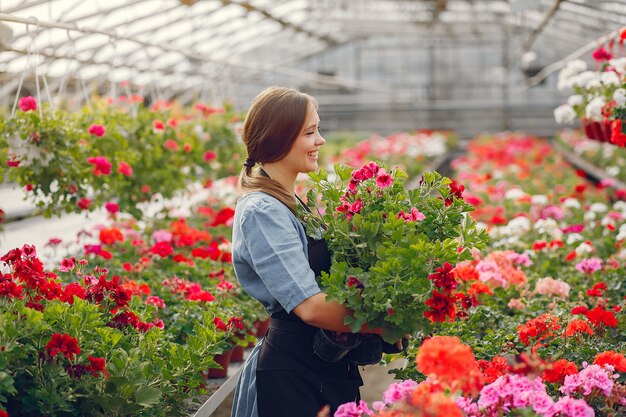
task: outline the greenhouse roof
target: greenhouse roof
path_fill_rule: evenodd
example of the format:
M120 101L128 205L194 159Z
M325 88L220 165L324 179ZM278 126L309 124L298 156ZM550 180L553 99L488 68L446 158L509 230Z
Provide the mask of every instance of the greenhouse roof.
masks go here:
M515 52L521 61L540 49L557 70L562 59L589 51L603 35L626 26L626 1L580 0L155 0L0 0L0 72L3 95L15 89L23 73L39 71L61 83L66 76L86 80L101 86L127 80L137 84L153 84L172 91L186 91L216 79L250 79L262 74L275 74L320 85L334 85L366 90L386 90L387 86L305 70L298 65L302 60L341 45L378 36L423 38L427 41L438 36L458 39L487 38L496 32L514 33L521 41Z

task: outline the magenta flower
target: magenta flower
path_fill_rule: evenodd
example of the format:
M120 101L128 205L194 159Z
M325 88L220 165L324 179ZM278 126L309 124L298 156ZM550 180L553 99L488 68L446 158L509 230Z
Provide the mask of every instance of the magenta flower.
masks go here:
M575 267L579 272L590 275L596 272L602 268L602 259L595 257L587 259L581 260Z
M59 268L59 270L63 272L67 272L72 271L75 267L75 259L76 258L72 257L68 259L67 258L63 259Z
M354 402L351 402L340 405L334 415L334 417L360 417L364 415L372 416L373 414L372 410L370 410L365 401L361 400L358 405Z
M98 137L102 137L106 134L106 130L104 126L102 125L96 124L92 124L88 129L88 133L94 136Z
M118 212L119 212L119 206L117 203L113 202L109 202L105 203L105 208L109 213L114 214Z
M37 109L37 103L33 96L32 98L32 96L21 97L18 103L19 108L24 112L27 112L33 110L33 111Z
M165 308L166 306L164 300L157 296L151 296L146 299L145 303L147 304L151 304L157 307L158 308Z
M111 164L106 157L100 156L92 157L87 158L87 162L93 164L94 168L93 172L95 176L105 175L109 175L111 172Z
M216 153L211 151L207 151L204 155L204 161L208 162L213 160L217 158L217 154Z
M381 168L378 173L376 182L379 187L382 188L386 188L391 186L393 182L393 178L388 174L384 168Z
M363 207L363 202L361 199L357 199L350 207L350 212L353 213L359 213Z
M124 162L119 162L118 164L118 168L117 172L125 176L129 177L133 175L133 171L131 166L128 163Z
M613 58L613 55L606 51L604 47L601 46L592 53L592 55L593 59L599 62L608 61Z

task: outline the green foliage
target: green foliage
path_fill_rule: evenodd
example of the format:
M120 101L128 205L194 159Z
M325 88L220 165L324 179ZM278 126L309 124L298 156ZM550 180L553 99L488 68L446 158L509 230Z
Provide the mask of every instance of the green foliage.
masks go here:
M466 215L473 208L461 200L450 195L450 180L435 172L425 173L417 189L407 191L403 185L407 175L401 170L391 171L392 183L388 186L377 185L377 175L355 181L357 170L337 164L332 175L324 172L311 174L312 188L308 195L308 202L321 201L326 212L321 219L314 216L307 216L307 234L318 237L322 230L333 259L330 274L323 273L320 283L329 297L348 306L355 313L345 322L356 332L366 323L371 327L384 327L384 339L391 342L417 330L429 331L433 324L423 316L428 307L424 303L431 296L432 284L427 277L446 262L453 264L470 257L469 249L473 247L482 248L488 240L485 232L476 230L475 223ZM423 214L425 219L417 221L404 220L398 213L411 213L412 208ZM363 208L351 209L352 205L361 203ZM355 192L348 191L350 181ZM359 283L355 284L349 277L355 277Z

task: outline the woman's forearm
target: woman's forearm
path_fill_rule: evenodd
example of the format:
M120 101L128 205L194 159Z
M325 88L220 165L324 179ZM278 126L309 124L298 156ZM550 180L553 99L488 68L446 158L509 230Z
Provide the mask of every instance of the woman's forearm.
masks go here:
M319 293L305 300L293 310L296 315L306 323L312 326L329 330L340 332L353 332L344 322L345 316L352 316L352 311L346 307L335 301L327 301L325 293ZM366 323L359 331L361 333L371 333L382 334L382 328L376 328L370 329Z

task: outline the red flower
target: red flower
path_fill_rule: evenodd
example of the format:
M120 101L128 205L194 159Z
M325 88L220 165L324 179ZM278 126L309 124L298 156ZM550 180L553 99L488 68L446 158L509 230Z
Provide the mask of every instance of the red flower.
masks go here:
M592 55L593 59L599 62L608 61L613 58L613 55L606 51L604 47L602 46L601 46L592 53Z
M46 344L45 348L51 358L53 358L60 353L63 353L63 355L73 361L75 354L80 354L81 351L78 345L77 339L72 337L67 334L62 334L56 333L52 335L51 340Z
M96 378L101 372L107 380L111 374L105 369L106 363L104 358L92 357L91 355L87 355L90 362L90 365L87 366L87 371L91 373Z
M382 188L386 188L391 186L393 182L393 178L388 174L386 173L385 169L381 168L379 169L377 176L376 183L378 187Z
M5 410L0 409L0 417L9 417L9 415L7 411Z
M174 249L173 248L169 243L165 242L158 242L150 249L150 253L152 253L158 255L163 258L165 258L170 255L174 253Z
M213 321L214 325L217 331L218 330L223 331L227 331L228 329L226 323L224 323L222 319L218 317L215 317Z
M442 289L447 293L449 293L453 290L456 289L458 284L452 272L454 267L451 263L445 262L443 266L436 269L436 272L428 276L429 280L433 281L434 285Z
M357 278L353 276L348 276L348 280L346 284L350 288L355 286L357 288L364 288L364 286L361 281Z
M586 314L586 317L591 321L594 326L598 327L602 325L609 327L617 327L618 322L613 312L605 310L602 306L598 306Z
M128 163L120 161L119 163L118 161L118 167L117 172L125 176L129 177L133 175L133 171L131 166Z
M106 130L104 126L97 124L92 124L88 129L88 133L94 136L98 137L102 137L106 134Z
M532 250L537 251L539 251L547 247L547 242L543 241L536 241L533 245Z
M22 299L23 295L22 294L22 287L18 285L13 281L9 279L5 280L0 280L0 297L6 297L13 298Z
M124 241L124 237L122 233L118 228L113 227L111 228L104 228L100 230L99 235L99 239L102 244L112 244L117 241L122 242Z
M456 309L455 300L448 293L441 293L436 290L433 290L432 297L424 303L433 310L424 312L424 316L435 322L442 322L446 321L446 317L449 317L449 321L453 321L456 316Z
M211 227L215 227L221 225L231 226L234 215L234 209L230 207L226 207L218 211L210 225Z
M587 295L590 296L594 296L601 297L607 288L606 284L603 282L599 282L601 283L596 283L592 288L592 289L587 290Z
M599 353L595 357L593 364L601 366L609 365L613 366L615 370L623 373L626 372L626 358L624 354L618 353L612 350Z
M485 384L489 384L495 381L501 376L508 374L508 365L506 359L500 356L495 356L491 362L486 360L478 360L477 362L482 373L483 378L482 382Z
M541 346L541 342L547 338L554 337L556 333L561 327L558 323L558 318L548 313L542 315L518 326L518 332L520 339L526 346L530 346L531 342L535 341L533 348L533 353L535 353L536 349Z
M208 162L216 159L217 158L217 154L215 152L211 151L206 151L204 154L203 159L204 157L204 161Z
M582 334L594 335L593 331L586 320L575 319L567 325L565 333L565 337L570 337L575 336L579 334L584 335Z
M456 197L458 199L463 200L463 196L462 195L465 190L465 189L464 185L456 183L454 180L450 180L453 181L449 184L450 192L449 196L446 198L445 202L446 206L450 206L451 205L453 201L453 197Z
M228 323L228 327L229 327L234 330L234 328L238 329L239 330L244 330L243 318L234 316L229 319Z
M91 157L87 158L87 162L94 165L93 174L97 176L104 175L109 175L111 172L111 164L106 157L102 156L97 156L95 157Z
M18 105L21 111L26 112L37 109L37 103L34 97L30 96L26 96L19 99Z
M75 296L81 299L86 299L86 289L78 283L69 283L65 288L63 293L60 297L60 300L67 303L71 305L74 303L74 296Z
M84 210L88 210L90 207L92 203L91 200L85 197L83 197L77 202L77 206L81 209Z
M578 369L575 363L567 361L566 359L561 359L549 365L544 371L541 377L544 381L552 383L556 383L561 384L564 380L566 376L571 375L578 373Z

